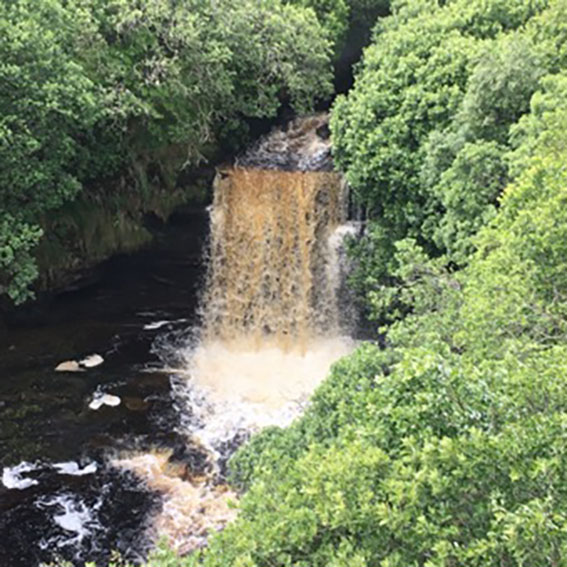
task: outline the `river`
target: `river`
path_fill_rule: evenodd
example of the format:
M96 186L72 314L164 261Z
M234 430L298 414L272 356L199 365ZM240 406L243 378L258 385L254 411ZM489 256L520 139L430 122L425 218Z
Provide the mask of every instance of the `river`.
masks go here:
M344 283L346 272L344 238L357 232L358 224L348 221L348 199L341 177L328 170L329 146L325 132L326 116L298 120L285 131L275 131L243 157L239 166L219 169L211 209L179 210L165 226L158 227L154 244L143 251L107 261L87 285L46 298L17 312L10 322L0 347L0 566L29 567L61 560L79 566L90 560L106 566L114 551L132 563L140 563L160 536L182 554L206 544L207 538L233 518L238 496L226 484L226 459L254 432L267 425L286 425L302 412L311 392L325 377L332 362L352 350L355 319Z
M99 267L97 280L85 288L60 294L26 309L11 323L0 347L0 469L28 463L31 470L19 476L35 483L27 489L8 488L0 482L0 565L7 567L30 567L53 558L54 551L77 561L108 558L109 549L119 549L132 559L145 551L144 523L159 500L134 477L108 464L108 452L132 448L169 447L182 453L185 444L174 432L178 416L172 408L171 384L154 344L159 336L181 334L194 323L198 289L203 277L202 250L207 233L208 219L205 209L177 214L159 233L153 246L139 253L116 258ZM53 370L61 362L95 353L104 357L104 363L85 372L67 373ZM108 391L122 399L120 406L91 411L88 406L97 391ZM80 469L95 463L96 474L64 474L64 470L73 471L74 464L61 468L53 465L75 462ZM56 519L66 513L72 530L64 529Z

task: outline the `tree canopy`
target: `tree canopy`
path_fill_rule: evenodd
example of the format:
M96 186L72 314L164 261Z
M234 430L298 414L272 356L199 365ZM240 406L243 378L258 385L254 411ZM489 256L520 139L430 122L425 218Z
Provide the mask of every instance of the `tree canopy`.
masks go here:
M197 0L137 2L133 0L36 1L28 0L8 0L0 5L0 203L0 293L8 293L17 303L29 295L28 286L37 274L33 251L42 234L45 218L80 192L126 169L140 172L142 163L163 148L177 144L185 148L187 164L198 162L207 147L219 140L239 141L250 118L274 117L283 102L289 102L297 112L306 112L316 100L327 98L331 93L333 41L337 39L332 24L322 25L311 7L276 0L208 1ZM334 19L345 24L340 10Z
M429 256L447 255L446 261L464 267L474 249L472 236L494 216L502 190L511 179L510 151L514 149L513 131L521 117L529 113L532 95L540 91L550 75L561 73L564 68L564 33L559 22L565 21L564 3L543 1L452 1L445 2L393 2L391 17L380 20L375 30L374 41L366 50L352 91L335 102L332 123L335 158L372 222L367 236L358 247L361 268L355 281L362 290L370 291L377 281L384 283L388 276L387 263L395 248L395 242L408 237L416 239ZM375 254L378 245L383 253Z

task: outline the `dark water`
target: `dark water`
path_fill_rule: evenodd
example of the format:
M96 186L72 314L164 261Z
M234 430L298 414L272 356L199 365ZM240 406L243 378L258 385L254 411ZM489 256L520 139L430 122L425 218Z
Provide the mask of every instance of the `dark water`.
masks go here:
M143 556L148 543L143 535L148 518L161 502L132 475L111 468L107 456L115 450L146 446L170 446L183 454L182 444L172 431L176 417L172 409L169 376L159 369L159 360L151 346L165 333L180 332L194 324L198 288L204 274L201 253L207 230L207 217L204 209L177 215L167 227L158 228L156 242L145 251L111 260L99 268L89 286L73 291L68 291L23 309L10 321L0 343L0 469L6 476L0 484L0 567L30 567L61 557L81 566L87 559L105 565L113 548L133 561ZM63 360L80 359L95 352L104 358L104 364L80 373L55 372L54 367ZM88 406L96 391L120 396L121 405L93 411ZM7 488L17 478L21 487ZM25 470L18 474L17 464Z

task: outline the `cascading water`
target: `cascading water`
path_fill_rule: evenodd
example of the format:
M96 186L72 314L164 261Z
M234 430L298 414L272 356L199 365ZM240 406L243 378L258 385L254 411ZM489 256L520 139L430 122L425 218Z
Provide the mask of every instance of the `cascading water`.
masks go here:
M315 337L338 335L340 328L338 293L341 275L328 270L332 254L330 237L345 220L345 186L339 174L316 172L292 172L236 168L219 172L215 184L215 194L211 217L211 244L209 276L203 302L203 341L218 341L241 349L243 344L253 344L257 349L269 343L285 351L292 349L306 350L307 342Z
M349 331L354 319L341 298L344 273L340 251L344 237L352 229L346 222L346 187L340 175L329 172L294 172L245 168L231 168L220 171L216 179L214 200L211 212L211 234L208 277L202 303L202 326L198 338L184 352L189 375L177 381L177 391L191 417L187 426L202 443L214 452L233 438L267 425L286 425L296 416L312 391L327 373L332 362L352 349ZM196 412L200 418L195 426Z
M355 317L344 296L345 262L343 247L345 236L355 231L355 226L347 222L348 202L347 187L341 175L329 170L330 146L326 130L326 114L294 120L285 131L276 130L256 144L235 166L219 170L214 185L214 199L210 213L210 236L207 279L201 303L202 327L184 353L189 375L177 382L177 390L193 420L188 426L202 443L213 451L226 446L237 432L241 437L265 425L286 425L296 416L315 387L326 375L332 362L352 349L351 333ZM195 426L195 413L200 416Z
M105 363L75 375L51 371L25 392L36 400L33 411L41 411L49 386L58 405L46 412L49 421L39 422L50 440L52 416L60 416L68 443L58 443L48 454L26 449L30 456L6 457L0 475L0 564L29 567L63 557L81 566L86 561L107 562L112 549L120 551L128 561L141 561L152 541L164 536L182 553L206 544L209 534L224 527L237 514L230 502L239 498L225 484L226 462L235 449L255 431L267 425L287 425L301 413L314 389L326 376L333 361L352 350L351 331L355 321L343 286L348 266L343 245L346 234L356 234L357 224L347 221L348 197L344 182L332 169L326 115L318 115L296 120L259 141L232 166L219 169L214 185L214 201L210 210L210 237L207 257L208 269L201 297L199 324L186 331L193 293L172 283L171 276L187 265L185 240L175 246L175 254L155 264L167 275L146 279L134 304L143 310L102 324L111 339L96 345ZM87 348L94 348L89 311ZM120 284L119 309L129 301ZM101 288L98 305L105 305L109 298ZM9 390L8 405L17 408L16 397ZM0 399L0 413L13 410ZM93 404L107 396L114 404ZM191 268L189 283L196 281Z

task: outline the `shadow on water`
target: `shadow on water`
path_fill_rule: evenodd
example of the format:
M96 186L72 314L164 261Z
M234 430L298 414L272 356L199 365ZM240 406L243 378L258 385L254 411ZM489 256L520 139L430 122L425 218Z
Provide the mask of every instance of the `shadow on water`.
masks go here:
M111 468L104 457L110 450L135 446L165 446L186 453L183 442L172 432L176 415L172 409L169 375L151 369L158 362L150 347L160 333L185 329L195 323L197 292L203 276L202 249L207 236L208 219L205 209L177 211L166 226L153 226L156 236L153 246L134 254L114 258L98 267L95 275L79 285L10 314L0 342L0 470L4 471L0 484L0 566L5 567L32 567L59 555L79 566L92 559L104 566L110 549L118 549L134 561L145 554L144 528L148 512L160 506L160 501L131 474ZM101 355L105 363L82 372L55 372L58 362L79 359L94 353ZM96 392L110 393L121 398L119 407L104 406L97 411L88 408Z

